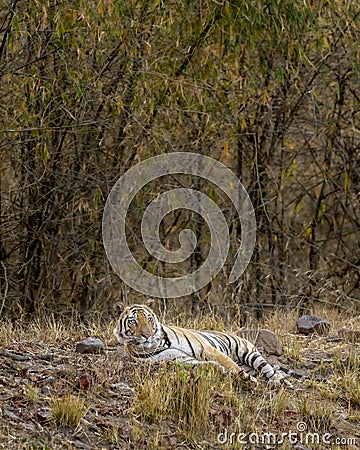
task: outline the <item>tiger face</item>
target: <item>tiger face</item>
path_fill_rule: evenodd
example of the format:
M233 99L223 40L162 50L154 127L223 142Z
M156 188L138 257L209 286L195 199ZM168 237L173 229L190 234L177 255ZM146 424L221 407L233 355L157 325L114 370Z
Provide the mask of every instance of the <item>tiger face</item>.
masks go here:
M125 308L125 309L120 316L116 328L114 329L114 333L120 344L130 343L133 345L140 345L146 347L152 347L155 343L161 339L159 332L160 330L160 323L154 313L149 308L144 305L133 305Z

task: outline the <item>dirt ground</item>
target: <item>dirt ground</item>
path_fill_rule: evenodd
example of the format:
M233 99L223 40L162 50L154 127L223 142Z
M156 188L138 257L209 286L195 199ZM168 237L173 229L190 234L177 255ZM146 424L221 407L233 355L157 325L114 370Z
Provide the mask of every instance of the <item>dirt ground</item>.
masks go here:
M269 358L284 368L292 368L295 376L290 376L294 389L270 389L264 381L255 391L245 387L231 388L222 379L209 387L208 425L191 438L169 410L150 420L143 410L146 394L142 388L145 379L150 383L158 378L163 368L131 361L105 330L101 337L105 343L105 350L98 354L80 354L75 352L76 341L84 336L82 329L72 338L61 330L41 329L34 327L18 336L14 330L3 330L0 348L0 448L11 449L222 449L263 449L267 448L303 450L310 449L360 449L360 367L359 344L347 342L335 333L325 337L300 335L285 333L281 336L286 356ZM67 425L54 415L54 406L59 399L71 399L84 407L77 424ZM278 439L277 443L259 442L259 437L269 432L279 434L293 432L296 436ZM322 442L300 442L300 438L305 440L306 432L319 433ZM159 388L158 396L166 395Z

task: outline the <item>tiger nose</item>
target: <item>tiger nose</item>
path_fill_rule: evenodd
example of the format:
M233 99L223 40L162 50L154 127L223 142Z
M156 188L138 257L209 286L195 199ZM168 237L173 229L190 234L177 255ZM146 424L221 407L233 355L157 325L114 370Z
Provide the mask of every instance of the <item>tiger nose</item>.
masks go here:
M142 333L142 336L146 339L147 339L152 335L149 333Z

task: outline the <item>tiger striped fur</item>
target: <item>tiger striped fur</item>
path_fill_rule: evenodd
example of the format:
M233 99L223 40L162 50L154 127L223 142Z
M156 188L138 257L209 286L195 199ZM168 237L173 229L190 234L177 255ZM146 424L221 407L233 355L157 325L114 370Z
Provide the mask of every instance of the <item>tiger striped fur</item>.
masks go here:
M254 375L259 374L263 376L271 383L277 385L286 384L291 387L290 382L285 378L284 374L275 370L260 354L252 343L245 339L230 333L215 331L202 331L161 324L154 312L147 305L133 305L125 308L120 316L114 333L120 344L124 345L128 354L135 359L149 359L153 361L173 360L181 363L202 364L212 364L220 366L224 372L228 372L234 374L238 377L248 381L253 385L257 385L257 381Z

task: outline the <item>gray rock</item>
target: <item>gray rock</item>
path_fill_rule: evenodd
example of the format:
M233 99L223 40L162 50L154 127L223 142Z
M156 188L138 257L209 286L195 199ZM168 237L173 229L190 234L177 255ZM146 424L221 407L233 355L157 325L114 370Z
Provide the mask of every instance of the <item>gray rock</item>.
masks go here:
M41 408L36 411L36 418L37 422L41 423L45 423L48 422L51 417L51 409L49 408Z
M49 396L51 393L51 388L48 386L43 386L41 389L41 393L46 396Z
M104 349L104 345L102 341L100 339L96 338L87 338L87 339L80 341L76 344L76 352L83 354L86 353L99 353Z
M238 332L237 334L241 337L250 341L257 347L260 352L264 352L269 355L273 355L280 356L284 353L281 345L275 333L267 329L262 329L258 330L254 329L245 329Z
M308 371L304 368L300 368L295 370L291 369L288 370L287 375L293 377L297 379L303 379L308 378Z
M316 333L320 335L325 335L329 332L330 328L329 322L325 319L317 316L309 315L305 315L298 318L297 323L297 328L300 333L308 335L312 333Z
M279 356L283 355L284 353L283 349L276 334L268 329L260 329L255 344L258 349L263 349L264 352L270 355L274 355Z
M304 366L304 368L309 369L310 369L310 370L315 368L318 364L319 363L312 361L307 362Z
M126 395L130 396L135 394L135 390L132 388L126 383L120 382L122 383L118 383L112 384L110 386L111 388L121 392L122 395Z
M12 420L16 422L21 421L20 417L15 414L12 411L4 409L2 410L2 414L4 417L6 416Z

